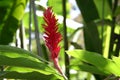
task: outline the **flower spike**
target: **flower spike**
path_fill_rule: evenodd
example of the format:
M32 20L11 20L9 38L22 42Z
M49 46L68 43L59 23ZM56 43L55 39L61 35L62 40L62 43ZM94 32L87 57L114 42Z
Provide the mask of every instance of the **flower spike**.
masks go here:
M50 55L55 67L64 77L65 79L65 77L59 65L58 61L58 57L60 49L60 48L59 44L62 39L62 35L58 32L58 22L57 24L58 19L56 19L54 14L52 10L52 7L48 7L44 12L43 15L44 17L43 18L45 22L45 24L43 24L43 27L45 31L44 33L45 33L44 39L45 39L46 46L47 46L51 54L52 55Z
M51 53L51 59L54 60L54 59L59 57L58 56L60 50L60 46L58 45L62 39L62 37L60 33L58 31L58 22L57 24L58 19L56 19L54 13L52 12L52 8L51 7L47 7L49 8L45 10L44 13L44 18L45 24L43 24L43 28L45 29L45 34L44 38L45 38L46 45L50 51Z

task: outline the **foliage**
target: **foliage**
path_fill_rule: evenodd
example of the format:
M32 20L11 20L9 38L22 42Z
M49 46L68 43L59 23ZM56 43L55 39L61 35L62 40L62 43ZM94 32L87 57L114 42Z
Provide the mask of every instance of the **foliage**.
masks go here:
M1 78L19 79L37 80L41 79L50 80L62 79L62 78L58 73L57 74L55 70L43 61L41 59L39 56L37 56L30 52L19 48L8 46L0 45L0 65L4 66L5 70L6 71L0 71L0 74Z
M24 10L26 6L27 0L14 0L16 1L12 0L1 0L0 3L0 4L4 4L6 5L1 5L0 8L0 12L1 14L0 19L1 17L0 26L0 44L5 44L6 45L13 41L13 37L16 31L19 27L20 22L18 22L22 19L24 12Z
M119 24L120 24L119 18L120 13L119 8L120 10L119 1L120 0L76 0L77 5L80 10L83 20L82 25L83 23L83 27L75 29L68 26L67 27L67 28L68 45L62 41L60 44L61 48L59 57L60 61L60 65L62 68L67 67L70 71L71 80L104 80L102 79L108 80L112 80L119 79L120 75L120 55L119 57L120 51L120 28ZM37 14L36 20L38 20L39 31L40 35L40 44L36 43L34 43L31 41L35 41L36 38L34 37L36 32L34 31L35 27L34 22L35 24L35 13L35 8L37 11L38 12L43 12L45 8L41 5L36 4L36 8L34 7L32 5L32 9L34 8L31 12L31 15L29 12L25 12L25 9L28 1L30 4L34 4L29 1L40 1L38 0L0 0L0 70L0 79L6 78L9 79L18 79L37 80L41 79L46 80L63 80L63 76L56 71L53 66L53 63L50 62L49 55L50 57L49 52L43 40L42 38L41 40L41 34L42 36L44 30L41 24L42 24L44 19L42 17L41 13ZM30 40L33 44L32 45L32 50L29 51L15 47L10 46L10 42L18 44L17 41L14 40L16 32L23 23L23 27L24 25L27 41L29 36L29 42ZM62 16L64 12L66 12L67 18L68 20L69 18L69 11L71 7L67 0L65 0L66 2L66 7L67 7L66 11L63 10L63 4L62 6L64 0L47 0L49 1L45 4L48 6L52 6L55 16ZM65 50L63 45L70 47L70 49L72 45L75 49L66 51L66 53L70 56L69 61L70 59L70 65L68 66L64 66L66 65L64 64L69 62L65 62L66 58L64 58L64 54ZM39 56L38 56L37 52L36 45L40 45L44 55L43 57ZM64 37L64 30L63 26L65 26L66 25L60 22L59 28L58 30ZM30 34L34 35L34 36L30 38ZM74 39L76 39L76 34L77 36L77 40L75 42ZM80 30L81 34L77 35ZM31 24L30 21L30 15L31 17ZM30 30L30 24L32 29ZM22 36L21 41L24 36ZM31 47L30 45L26 46ZM72 8L76 9L74 7L74 6ZM20 35L22 34L20 31ZM54 36L52 36L53 38L54 40ZM84 37L84 41L82 41L83 39ZM75 73L73 72L71 71L75 71ZM94 77L95 79L91 78ZM64 73L64 68L63 71Z
M120 72L119 69L120 67L118 62L120 62L120 57L113 57L113 59L109 59L105 58L99 54L94 52L91 52L83 50L71 50L66 52L73 57L74 57L74 63L71 63L71 67L72 67L78 70L88 71L88 72L104 75L109 75L114 74L116 76L120 76Z

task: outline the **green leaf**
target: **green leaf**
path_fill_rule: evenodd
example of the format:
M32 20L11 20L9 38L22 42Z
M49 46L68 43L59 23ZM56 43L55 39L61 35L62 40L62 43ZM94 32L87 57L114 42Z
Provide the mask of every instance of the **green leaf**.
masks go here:
M118 16L120 13L120 6L118 6L115 12L114 16Z
M83 50L73 50L71 51L67 51L67 55L68 54L74 57L75 58L79 59L79 60L89 64L93 66L94 66L101 71L103 71L103 73L112 74L117 75L115 76L120 76L120 72L119 68L112 60L108 59L105 58L97 53L85 51Z
M13 37L16 31L19 27L20 20L22 19L24 12L24 10L26 6L27 0L7 0L11 3L10 4L6 3L5 6L1 6L0 7L0 11L2 15L2 17L1 15L2 19L0 25L0 44L8 44L13 41ZM6 1L0 1L0 3L4 3ZM9 6L6 7L7 4Z
M61 78L58 76L54 74L44 74L39 71L41 70L31 69L33 68L19 67L8 67L3 73L1 70L0 75L0 77L3 78L5 77L11 79L12 78L17 79L21 79L34 80L41 80L39 79L48 80L54 80L59 79L57 80L62 80L62 76Z
M0 7L10 7L11 4L13 0L0 0Z
M56 80L56 77L55 79L53 74L48 75L42 74L38 72L35 71L31 72L22 73L15 71L3 71L5 72L0 72L0 77L5 78L3 77L10 79L14 79L12 78L17 79L21 79L34 80L41 80L39 79L46 80ZM59 78L58 80L60 80Z
M88 23L86 22L90 22L94 20L99 18L99 15L96 7L93 0L76 0L78 7L79 7L85 22Z
M103 4L103 0L93 0L96 6L97 10L100 17L102 19L103 18L103 12L104 12L104 18L108 17L109 15L113 14L111 12L112 12L110 8L109 2L110 0L104 0L104 4ZM103 6L104 5L104 6ZM103 11L104 10L104 11Z
M97 26L94 22L96 20L100 18L99 15L97 8L94 2L94 0L76 0L78 6L80 10L82 15L85 22L84 33L85 46L86 50L92 51L93 52L102 53L102 45L101 40L100 40L98 31ZM96 45L97 43L97 47Z
M112 59L119 68L120 68L120 57L117 57L113 56Z
M59 4L63 2L61 0L57 0L51 1L53 0L48 0L48 5L53 7L53 11L58 14L61 14L62 16L62 6L63 5ZM56 6L57 6L57 7L56 8Z
M103 72L103 71L94 66L84 62L78 59L73 59L71 62L70 68L77 70L85 71L90 72L96 74L104 75L108 75L108 73L107 72Z
M10 69L5 69L5 71L1 72L0 73L0 77L11 78L27 78L26 76L30 75L34 75L30 77L33 77L31 78L36 80L34 76L37 74L37 75L41 74L42 78L40 78L40 79L44 78L42 79L46 79L46 77L50 78L46 80L48 80L54 78L62 79L62 77L57 73L56 72L54 69L44 62L37 56L28 51L18 48L9 46L0 45L0 65L3 66L12 67L10 68L12 69L8 68ZM18 77L19 75L23 76L25 77ZM11 75L13 74L17 74L15 76ZM13 66L15 69L12 68Z
M48 6L52 6L53 10L56 14L62 15L62 7L61 3L62 5L62 0L48 0ZM66 8L67 13L69 13L70 7L69 9L68 1L66 1L67 5L66 3L67 8L66 6L67 10ZM57 7L56 8L56 6L57 6Z
M90 22L89 24L88 22L84 28L84 34L85 46L86 50L99 53L102 53L102 46L101 39L100 39L98 31L97 26L94 22Z

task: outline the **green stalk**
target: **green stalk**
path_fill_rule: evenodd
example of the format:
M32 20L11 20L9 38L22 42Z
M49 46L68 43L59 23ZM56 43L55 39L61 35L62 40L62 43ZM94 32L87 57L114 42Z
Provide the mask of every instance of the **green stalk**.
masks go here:
M22 25L22 20L20 23L20 30L19 28L20 32L19 36L20 34L20 38L21 46L20 44L21 48L25 49L24 43L25 45L24 38L24 27Z
M40 45L40 40L39 36L41 35L39 35L38 22L37 18L36 13L35 0L32 0L32 4L33 14L34 19L35 31L35 36L37 45L37 49L38 55L42 57L43 56L42 52L41 43Z
M31 17L32 13L32 9L31 11L32 3L31 5L32 1L30 0L29 5L29 51L32 51L31 46L31 38L32 26L31 27L32 19L32 15Z
M66 0L63 0L63 18L64 16L63 23L64 28L63 26L64 32L64 50L68 50L68 44L67 33L66 20ZM65 55L65 73L68 79L69 80L70 80L69 66L69 57L67 53L66 55L66 51L64 57Z
M111 29L110 40L109 53L109 58L111 58L111 57L113 54L112 55L113 51L114 40L114 36L115 24L116 17L114 15L116 8L117 8L118 0L115 0L114 5L113 3L112 16L112 22ZM119 53L118 52L118 54L119 54Z

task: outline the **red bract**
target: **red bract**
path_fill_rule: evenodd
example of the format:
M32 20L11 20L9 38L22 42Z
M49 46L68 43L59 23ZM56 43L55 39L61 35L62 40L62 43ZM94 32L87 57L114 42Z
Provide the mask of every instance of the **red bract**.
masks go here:
M60 49L60 48L59 44L62 38L61 34L58 32L58 22L57 24L58 19L56 19L51 7L48 7L44 12L43 17L44 15L43 19L44 17L45 24L43 24L43 28L45 29L45 33L44 31L45 35L44 37L46 44L46 45L50 51L51 55L51 59L53 60L55 68L62 74L65 79L67 79L63 73L59 65L58 60L58 56Z
M44 18L45 24L43 24L43 28L45 29L45 36L44 36L46 44L51 53L51 56L52 60L53 60L58 57L58 55L60 50L60 46L58 45L62 38L61 34L58 32L58 22L57 24L58 19L56 19L51 7L48 7L44 12Z

